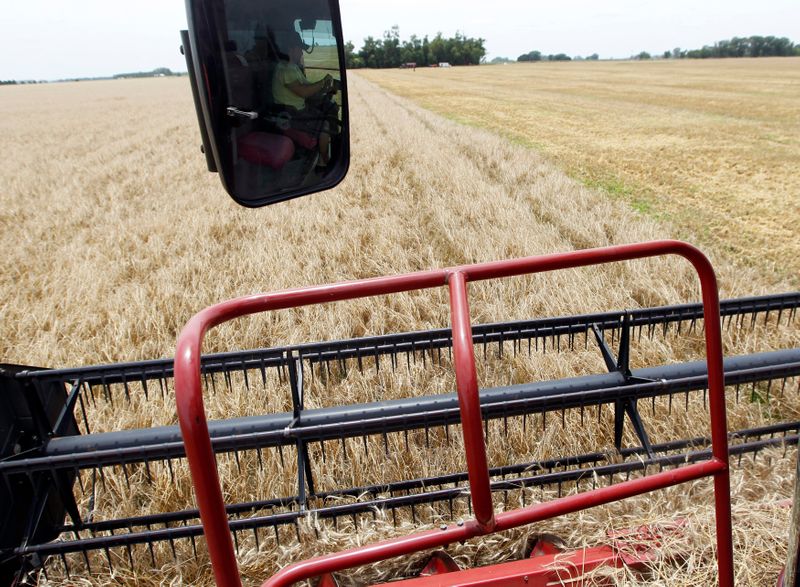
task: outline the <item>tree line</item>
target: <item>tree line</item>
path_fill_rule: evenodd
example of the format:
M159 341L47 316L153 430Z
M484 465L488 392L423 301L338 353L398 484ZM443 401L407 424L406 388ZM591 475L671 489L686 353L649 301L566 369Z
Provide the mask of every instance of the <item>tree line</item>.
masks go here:
M663 58L726 58L749 57L792 56L800 56L800 44L795 44L789 39L785 37L765 36L752 36L743 38L735 37L729 40L718 41L712 45L707 45L699 49L685 51L679 48L664 52Z
M358 51L352 41L345 44L346 68L390 68L399 67L405 64L414 63L418 66L423 67L445 62L455 65L478 65L486 55L485 40L481 38L470 38L459 32L452 37L445 37L439 32L432 40L427 36L420 38L414 34L407 40L401 41L398 26L393 26L390 30L386 31L382 38L367 37L363 42L363 46Z
M783 56L800 56L800 44L796 44L786 37L764 36L751 36L719 41L711 45L706 45L700 49L686 50L679 48L666 51L660 56L665 59L686 59L756 57ZM596 60L600 58L596 53L585 58L577 57L573 58L563 53L546 55L534 50L519 56L516 61L521 62L552 61L569 61L575 59ZM645 60L653 58L650 53L643 51L631 57L632 59Z
M517 59L518 62L554 61L571 61L573 58L563 53L543 55L540 51L534 51L521 55ZM595 53L585 58L576 57L577 60L583 59L588 60L599 60L599 55Z

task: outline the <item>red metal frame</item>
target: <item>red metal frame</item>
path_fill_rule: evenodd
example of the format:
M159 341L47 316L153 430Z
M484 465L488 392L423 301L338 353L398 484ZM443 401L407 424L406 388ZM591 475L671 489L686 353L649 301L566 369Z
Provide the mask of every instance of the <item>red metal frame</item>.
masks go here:
M714 477L719 585L726 587L734 585L727 436L718 291L714 271L708 259L696 247L679 241L656 241L470 265L444 269L247 296L211 306L192 317L179 336L175 360L175 388L179 421L216 582L219 587L241 587L240 579L202 399L200 360L203 337L210 328L235 318L258 312L445 286L449 286L456 377L471 494L475 519L462 524L389 540L288 565L265 583L263 587L285 587L295 582L423 550L434 549L482 535L505 530L708 476ZM694 266L702 286L711 420L712 456L710 460L531 506L494 515L483 434L467 294L468 282L665 255L683 256Z

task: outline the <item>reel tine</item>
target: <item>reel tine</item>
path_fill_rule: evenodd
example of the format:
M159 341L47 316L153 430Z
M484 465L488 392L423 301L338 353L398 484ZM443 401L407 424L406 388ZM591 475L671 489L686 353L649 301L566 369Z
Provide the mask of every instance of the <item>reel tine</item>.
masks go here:
M87 572L90 576L92 574L92 570L90 561L87 550L85 549L81 549L81 552L86 566ZM76 534L77 537L77 531L75 534Z
M132 552L132 548L130 544L126 544L126 549L128 556L130 567L132 570L134 567L134 562Z
M81 417L84 427L86 434L91 434L91 430L90 428L86 411L86 406L83 398L86 389L85 384L82 383L81 391L78 395L78 400L81 412Z
M148 539L147 541L148 549L151 559L153 569L157 568L157 564L152 540ZM152 530L150 524L147 524L146 527L148 531Z
M69 581L70 579L71 581L71 576L68 562L67 561L66 556L62 553L60 553L60 558L66 575Z
M196 541L194 535L190 535L190 540L191 542L194 559L197 560L198 558L197 548ZM184 520L183 525L186 526L186 522Z
M77 467L74 467L72 471L74 475L77 480L81 495L85 495L86 493L81 472Z
M263 358L259 358L259 371L261 376L262 386L266 386L267 382L266 368L265 363ZM312 370L312 375L313 373L313 368Z
M113 574L114 570L111 558L110 549L106 546L105 545L104 550L110 573ZM113 530L109 533L113 536L114 535Z

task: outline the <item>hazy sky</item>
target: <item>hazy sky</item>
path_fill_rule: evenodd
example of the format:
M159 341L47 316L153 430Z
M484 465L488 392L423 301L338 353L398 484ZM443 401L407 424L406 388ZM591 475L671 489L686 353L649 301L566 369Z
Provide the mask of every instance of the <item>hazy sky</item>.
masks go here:
M470 36L485 38L489 58L500 56L513 57L534 49L547 53L563 52L573 56L599 53L601 57L626 57L644 50L657 54L674 47L694 48L733 36L766 35L786 36L800 43L800 0L561 0L492 0L484 3L467 0L404 0L400 3L377 0L341 0L345 37L359 45L366 35L379 36L395 23L400 26L401 37L434 35L438 30L449 36L459 30ZM118 0L27 0L6 2L0 15L0 79L55 79L71 77L98 76L163 67L185 71L183 57L178 53L179 29L186 27L184 2L180 0L139 0L131 3Z

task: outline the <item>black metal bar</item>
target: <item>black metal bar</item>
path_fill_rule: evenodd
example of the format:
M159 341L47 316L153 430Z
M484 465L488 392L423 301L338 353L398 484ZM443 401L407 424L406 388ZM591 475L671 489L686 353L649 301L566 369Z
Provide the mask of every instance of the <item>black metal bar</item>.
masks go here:
M298 440L317 441L457 424L460 419L455 393L433 396L318 409L304 410L302 421L291 427L293 416L288 413L209 422L209 429L216 452L294 445ZM489 419L611 403L618 400L646 398L706 389L705 361L634 370L637 383L627 384L620 373L611 373L481 390L482 416ZM184 453L178 429L174 426L52 439L41 456L9 459L0 463L0 474L67 468L79 469L182 457ZM726 381L728 385L800 375L800 348L725 359Z
M634 428L634 430L648 456L652 458L654 455L649 438L638 410L637 401L638 400L633 399L624 401L624 410L628 415Z
M607 343L599 327L596 323L591 325L591 328L595 336L596 341L600 350L605 364L608 371L611 372L620 371L612 350Z
M377 498L353 503L322 507L307 511L292 511L231 520L230 527L234 532L274 526L294 524L302 517L312 514L321 519L334 519L341 517L373 512L377 509L392 509L412 507L417 505L447 502L454 499L468 499L468 490L464 485L403 495ZM497 480L491 483L492 491L506 491L538 486L549 486L567 482L591 479L641 471L651 466L668 467L709 459L710 449L682 453L657 455L653 458L643 459L637 458L630 461L520 477L515 479ZM35 554L46 556L130 546L137 544L194 537L202 535L202 526L196 524L73 540L67 540L39 545L29 545L15 549L13 554L20 557ZM778 438L768 438L731 445L731 455L740 455L757 452L765 448L798 444L798 433ZM796 430L800 423L793 423L792 427Z

